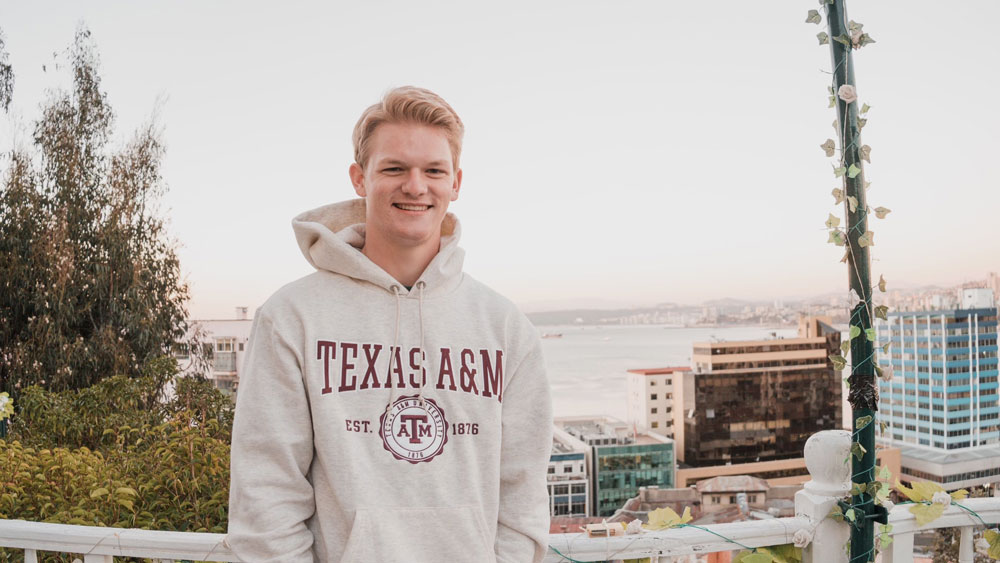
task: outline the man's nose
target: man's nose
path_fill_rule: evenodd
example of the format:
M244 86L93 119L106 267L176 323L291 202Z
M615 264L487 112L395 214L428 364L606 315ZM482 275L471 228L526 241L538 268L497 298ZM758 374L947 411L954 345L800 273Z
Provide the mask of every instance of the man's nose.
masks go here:
M416 195L421 195L427 191L426 185L423 177L422 172L419 168L411 168L406 175L402 188L404 193Z

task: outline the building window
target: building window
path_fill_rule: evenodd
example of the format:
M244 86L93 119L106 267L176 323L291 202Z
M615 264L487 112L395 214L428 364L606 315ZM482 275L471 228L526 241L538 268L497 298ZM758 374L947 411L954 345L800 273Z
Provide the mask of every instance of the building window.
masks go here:
M670 379L666 379L665 381L665 385L670 385L672 384L672 380Z
M548 469L548 474L554 474L555 472L555 467L553 466L549 466Z
M233 339L220 339L216 341L216 351L221 352L233 352Z
M656 381L654 380L650 380L650 386L654 386L656 385Z
M563 467L564 473L570 473L574 470L573 469L572 465L567 465Z
M656 400L657 398L657 393L656 395L655 393L650 395L650 400Z
M238 350L241 352L245 351L244 350L244 343L242 342L240 342L238 346Z
M657 414L657 409L658 408L654 407L650 409L650 413L653 414Z
M651 427L654 428L658 428L658 423L657 421L653 421L651 424Z

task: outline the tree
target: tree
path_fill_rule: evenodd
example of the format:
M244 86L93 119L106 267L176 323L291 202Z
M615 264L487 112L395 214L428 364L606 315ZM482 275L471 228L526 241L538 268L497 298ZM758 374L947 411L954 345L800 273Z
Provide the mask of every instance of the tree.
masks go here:
M98 73L98 61L88 29L80 28L71 47L61 55L68 58L73 88L53 91L44 104L27 147L14 147L3 158L5 169L0 186L0 389L16 396L33 383L54 391L83 388L112 375L140 376L148 363L169 353L174 343L185 338L189 286L181 279L175 241L168 238L163 220L157 214L157 202L165 188L160 169L164 147L154 122L139 128L125 147L111 148L109 140L114 132L114 115ZM0 106L6 107L2 94L12 91L13 75L0 42Z

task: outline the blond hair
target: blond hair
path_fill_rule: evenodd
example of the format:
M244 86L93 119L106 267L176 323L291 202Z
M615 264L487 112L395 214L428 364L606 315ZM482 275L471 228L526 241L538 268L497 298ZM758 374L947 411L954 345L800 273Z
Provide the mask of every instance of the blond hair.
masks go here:
M384 123L413 123L441 128L445 132L453 158L453 166L457 171L464 130L463 123L451 106L442 98L429 90L412 86L401 86L388 91L379 103L372 105L363 112L355 127L352 135L355 160L358 165L364 168L370 155L371 141L378 126Z

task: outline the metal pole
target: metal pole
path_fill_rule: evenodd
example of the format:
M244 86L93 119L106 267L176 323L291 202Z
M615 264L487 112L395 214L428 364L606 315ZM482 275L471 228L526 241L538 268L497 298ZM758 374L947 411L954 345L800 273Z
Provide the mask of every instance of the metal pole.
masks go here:
M847 220L847 257L849 286L861 300L851 311L850 325L861 327L861 334L850 342L852 372L849 378L849 401L852 407L852 440L861 444L865 452L860 459L852 455L852 483L869 483L875 481L875 453L874 434L877 399L875 383L874 343L867 338L866 330L872 327L872 288L868 247L860 244L859 240L867 231L867 209L863 170L852 178L844 174L846 200L844 204ZM856 100L850 103L844 101L837 95L842 85L855 85L849 24L844 0L828 0L826 7L832 59L834 96L836 100L838 119L837 125L843 162L841 166L862 168L859 118ZM873 522L877 519L884 521L885 511L876 506L872 494L862 493L852 496L851 502L857 516L851 528L850 563L866 563L875 559ZM857 423L859 419L872 421L859 430ZM851 198L857 203L852 211Z

